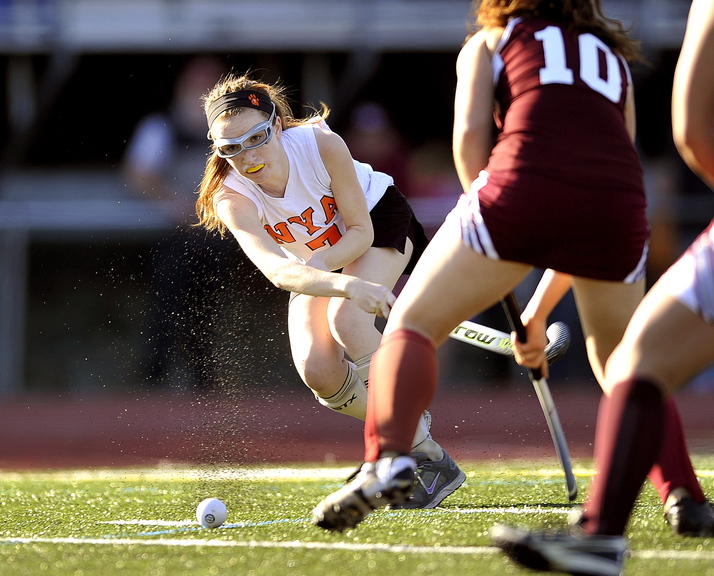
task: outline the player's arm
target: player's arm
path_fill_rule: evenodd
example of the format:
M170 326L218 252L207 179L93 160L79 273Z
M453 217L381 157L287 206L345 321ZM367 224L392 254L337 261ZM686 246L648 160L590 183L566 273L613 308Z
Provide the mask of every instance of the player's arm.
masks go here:
M316 139L322 160L331 178L331 188L337 207L346 227L345 233L336 244L318 252L310 260L310 264L325 270L333 270L340 269L351 263L367 251L372 244L374 235L372 224L363 190L358 180L351 154L343 139L333 132L315 126Z
M714 67L711 62L714 57L714 6L710 0L694 0L691 5L683 43L674 77L672 104L672 121L674 141L682 157L689 167L703 179L710 187L714 188Z
M251 200L239 194L232 194L218 202L216 208L218 217L223 221L236 239L247 256L266 277L272 283L277 287L289 291L316 296L349 298L367 312L387 317L395 298L390 290L383 286L362 280L353 276L325 271L310 265L291 260L280 250L279 246L265 231L260 221L257 209Z
M514 357L519 364L533 368L539 367L547 377L547 369L548 365L545 354L545 347L547 343L546 331L548 318L552 311L571 287L571 276L547 268L543 274L537 287L522 314L521 319L527 331L528 342L524 345L514 338Z
M627 86L627 94L624 112L624 118L627 130L632 142L634 143L636 138L636 115L635 104L634 89L631 83Z
M457 77L453 134L453 151L456 170L463 189L468 192L471 184L486 166L493 146L493 130L494 88L491 58L503 29L482 29L469 39L462 48L458 56L456 67Z

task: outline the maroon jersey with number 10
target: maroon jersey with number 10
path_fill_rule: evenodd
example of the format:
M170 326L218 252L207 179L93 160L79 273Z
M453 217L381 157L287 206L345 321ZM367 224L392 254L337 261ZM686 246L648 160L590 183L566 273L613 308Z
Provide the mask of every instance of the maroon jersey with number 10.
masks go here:
M497 105L496 120L500 133L484 173L473 184L472 193L478 193L478 202L463 200L471 214L461 221L473 230L463 236L477 249L498 258L519 261L584 277L631 282L643 276L648 232L641 166L627 130L623 115L630 78L627 63L592 33L571 33L565 28L540 19L514 20L507 26L493 61Z

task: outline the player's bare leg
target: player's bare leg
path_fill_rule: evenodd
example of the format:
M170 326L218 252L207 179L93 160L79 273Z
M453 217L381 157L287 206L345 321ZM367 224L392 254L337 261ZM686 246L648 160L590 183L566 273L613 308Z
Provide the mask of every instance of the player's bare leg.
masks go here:
M336 298L330 299L317 299L302 295L292 298L289 316L289 328L294 362L302 378L313 390L320 403L337 412L365 420L367 408L367 382L372 355L379 343L382 334L376 329L374 315L367 314L348 300ZM431 416L425 411L420 417L412 442L412 455L417 463L417 485L412 498L403 506L417 508L433 508L462 484L465 476L450 456L432 437L430 432ZM411 254L411 244L409 241L404 255L393 249L372 248L359 259L345 268L344 272L392 288L397 281ZM345 350L356 362L347 361L344 357Z
M608 363L607 375L625 375L624 378L637 378L662 387L668 399L665 405L666 415L662 446L657 463L650 473L650 479L659 478L660 482L669 481L670 492L660 491L665 510L665 517L676 534L687 536L714 536L714 511L700 487L690 461L678 412L670 410L673 403L671 394L686 383L707 366L714 362L714 352L708 344L714 337L714 327L669 295L662 283L656 283L634 315L622 342L616 349ZM672 464L663 471L661 461L667 453ZM666 331L659 329L663 325L668 327Z
M635 309L642 299L645 289L644 280L631 284L625 284L621 282L610 282L574 277L571 281L575 299L586 344L586 348L591 367L596 378L601 386L605 386L605 365L610 355L622 338L628 323Z
M676 534L708 533L714 530L714 514L698 481L690 459L680 415L674 399L668 398L665 408L667 414L662 449L649 477L658 492L664 507L665 517ZM605 363L621 339L633 314L644 294L644 280L634 284L626 284L573 278L573 287L587 345L588 353L593 370L606 393L610 392L604 376Z

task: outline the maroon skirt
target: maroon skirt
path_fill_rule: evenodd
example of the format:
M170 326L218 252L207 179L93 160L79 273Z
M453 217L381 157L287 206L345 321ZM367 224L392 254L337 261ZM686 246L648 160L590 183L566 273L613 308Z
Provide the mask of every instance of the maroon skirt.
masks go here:
M530 177L528 181L520 180L516 188L499 182L498 178L483 172L474 182L469 194L462 197L452 214L460 220L463 240L475 250L492 258L521 262L543 269L549 268L572 275L600 280L634 282L644 277L649 231L646 217L645 195L635 190L593 189L585 185L574 187L545 178Z

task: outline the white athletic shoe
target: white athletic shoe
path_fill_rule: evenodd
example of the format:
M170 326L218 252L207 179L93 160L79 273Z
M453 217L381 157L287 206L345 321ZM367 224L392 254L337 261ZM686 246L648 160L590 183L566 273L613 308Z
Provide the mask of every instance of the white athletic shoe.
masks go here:
M549 534L529 531L496 524L489 532L493 543L515 562L532 569L547 572L562 572L579 576L621 576L624 557L627 550L627 542L624 537L616 536L590 535L580 533L576 530Z
M342 488L327 497L315 507L312 513L312 523L325 529L341 532L354 527L376 509L387 505L404 503L414 490L416 474L416 463L411 456L396 456L398 457L381 458L375 462L364 463Z

